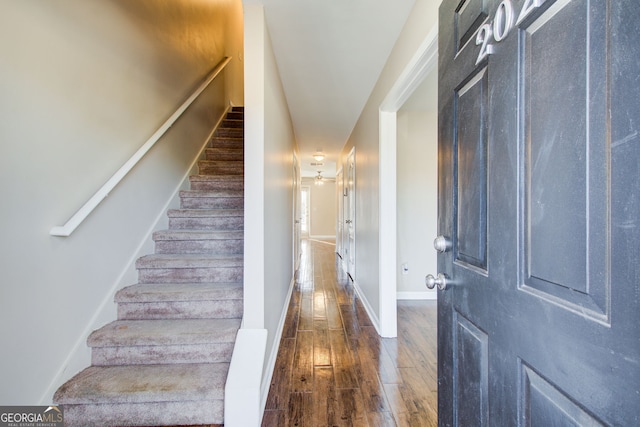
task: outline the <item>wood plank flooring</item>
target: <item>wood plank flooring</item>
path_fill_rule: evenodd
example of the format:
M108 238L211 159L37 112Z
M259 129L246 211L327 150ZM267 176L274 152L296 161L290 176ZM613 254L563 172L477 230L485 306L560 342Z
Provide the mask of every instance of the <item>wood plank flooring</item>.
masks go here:
M393 339L380 338L370 320L350 281L336 260L335 245L312 240L304 240L301 264L288 312L262 424L263 427L299 426L437 426L437 390L436 303L431 301L398 301L398 337Z

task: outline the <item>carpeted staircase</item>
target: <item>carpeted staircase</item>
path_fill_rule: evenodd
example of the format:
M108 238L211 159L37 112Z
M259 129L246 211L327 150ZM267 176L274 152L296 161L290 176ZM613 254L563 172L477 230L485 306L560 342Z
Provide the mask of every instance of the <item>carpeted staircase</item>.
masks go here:
M224 387L236 336L242 318L243 302L243 107L233 107L216 131L206 151L205 159L199 162L199 175L190 176L191 189L180 193L181 209L168 210L169 229L154 233L155 253L136 260L140 283L121 289L115 297L118 307L118 319L91 334L87 341L92 350L92 365L61 386L55 394L54 401L64 406L65 425L69 427L114 426L206 425L223 423Z

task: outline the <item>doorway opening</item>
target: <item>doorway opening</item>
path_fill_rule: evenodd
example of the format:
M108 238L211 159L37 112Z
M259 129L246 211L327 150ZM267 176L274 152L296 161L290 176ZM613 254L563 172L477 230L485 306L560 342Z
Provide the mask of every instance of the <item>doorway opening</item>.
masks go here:
M336 241L336 219L337 215L336 198L336 178L323 176L322 180L319 180L315 177L303 177L301 188L301 234L303 239L311 239L333 243Z
M310 212L310 186L302 185L300 193L300 205L301 213L300 224L301 238L309 238Z
M379 113L380 127L380 210L379 231L380 259L385 261L379 264L379 291L380 299L379 322L379 333L384 337L397 337L397 311L398 289L403 289L402 277L404 258L398 259L399 246L398 225L398 184L397 149L400 131L411 130L411 119L405 123L402 110L406 103L408 107L424 102L425 98L437 96L437 86L433 95L421 94L428 83L422 84L434 72L437 76L438 48L437 29L434 28L426 37L381 104ZM430 256L436 259L436 251L430 250L434 236L422 236L420 241L416 245L428 252L423 258ZM424 264L425 259L411 262L407 261L408 273L413 273L423 281L419 267ZM419 291L408 290L399 296L423 299L427 294L425 288ZM437 129L433 129L433 143L437 144ZM406 181L412 185L421 178ZM437 203L432 201L432 208L437 209ZM422 195L418 187L417 192L416 196ZM409 235L414 230L410 228Z

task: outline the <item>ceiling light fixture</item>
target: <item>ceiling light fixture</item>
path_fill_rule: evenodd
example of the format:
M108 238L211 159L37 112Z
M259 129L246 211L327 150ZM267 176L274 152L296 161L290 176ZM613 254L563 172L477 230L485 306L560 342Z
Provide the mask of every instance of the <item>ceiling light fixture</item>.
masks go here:
M316 185L320 185L323 184L323 175L322 177L321 172L319 169L318 174L315 178L315 183Z
M323 153L319 151L313 154L314 159L318 162L321 162L325 157Z

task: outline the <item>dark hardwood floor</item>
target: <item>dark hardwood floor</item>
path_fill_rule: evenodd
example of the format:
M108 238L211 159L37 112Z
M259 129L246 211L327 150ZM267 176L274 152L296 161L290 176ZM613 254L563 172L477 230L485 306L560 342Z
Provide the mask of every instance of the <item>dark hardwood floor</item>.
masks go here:
M262 425L266 427L283 426L437 426L437 386L436 303L431 301L398 301L398 337L393 339L380 338L370 321L348 278L336 260L335 245L312 240L304 240L301 266L288 311Z

